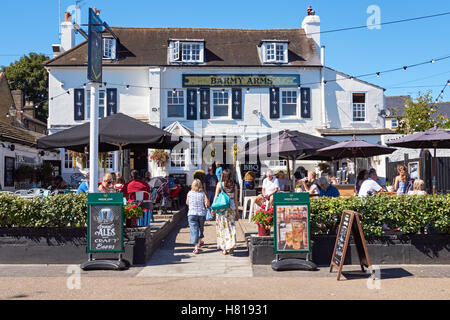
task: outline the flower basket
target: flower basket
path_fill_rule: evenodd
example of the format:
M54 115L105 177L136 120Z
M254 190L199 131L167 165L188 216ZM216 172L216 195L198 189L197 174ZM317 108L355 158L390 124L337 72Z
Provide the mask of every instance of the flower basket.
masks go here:
M164 150L158 149L154 151L153 152L150 157L150 160L156 163L158 167L165 167L167 164L170 157L169 153L165 152Z
M139 217L134 217L130 219L126 219L126 227L129 228L133 228L138 227L138 225Z
M267 229L263 226L258 224L258 236L270 236L271 230L270 232L270 228L268 229Z

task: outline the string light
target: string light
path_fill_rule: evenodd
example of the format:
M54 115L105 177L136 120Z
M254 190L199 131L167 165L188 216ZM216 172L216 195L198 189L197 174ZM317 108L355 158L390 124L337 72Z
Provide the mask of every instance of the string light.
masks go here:
M336 82L351 79L351 80L361 78L372 76L376 75L378 79L382 75L380 74L387 73L402 70L406 71L409 68L415 67L427 64L435 63L439 61L445 60L450 58L450 54L449 56L445 56L441 58L437 58L414 64L410 65L406 65L402 67L375 72L373 73L364 74L353 76L348 76L347 78L335 79L323 80L324 85L328 82ZM167 89L171 89L171 88L142 86L138 85L126 84L108 83L112 86L119 86L126 87L128 90L130 87L139 88L149 88L150 91L154 88L163 90ZM322 82L313 82L300 84L298 86L299 90L303 86L310 85L321 84ZM60 94L49 98L52 100L66 93L70 95L69 91ZM178 88L172 88L173 92L175 94ZM444 85L446 86L450 84L450 80ZM86 83L84 83L82 88L86 88ZM275 91L275 88L272 87L271 91ZM250 88L246 88L247 92L249 92ZM105 81L104 83L105 87L107 84ZM226 90L222 89L222 93ZM183 88L179 88L182 90Z
M439 94L435 100L436 103L441 97L441 96L443 97L444 96L444 92L448 85L449 87L450 83L450 79L448 80L447 80L445 84L444 85L444 86Z

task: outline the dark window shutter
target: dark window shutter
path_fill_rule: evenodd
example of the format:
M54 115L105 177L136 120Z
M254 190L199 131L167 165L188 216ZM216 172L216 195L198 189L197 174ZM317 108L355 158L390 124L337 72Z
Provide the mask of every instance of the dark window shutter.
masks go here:
M300 94L301 96L301 100L300 98L301 104L301 117L304 118L311 118L311 92L310 88L301 88Z
M275 119L279 118L280 116L280 108L279 103L280 105L279 92L279 88L269 88L270 100L270 118Z
M117 112L117 88L113 88L111 89L107 89L107 96L106 100L107 106L107 116L118 113Z
M202 88L204 89L200 89L200 119L210 119L211 115L210 110L210 89L208 88Z
M197 90L195 89L188 89L187 92L187 120L197 120Z
M84 89L74 89L74 120L78 121L83 120L85 120L85 98Z
M240 88L233 88L232 91L232 118L235 119L242 119L242 89Z

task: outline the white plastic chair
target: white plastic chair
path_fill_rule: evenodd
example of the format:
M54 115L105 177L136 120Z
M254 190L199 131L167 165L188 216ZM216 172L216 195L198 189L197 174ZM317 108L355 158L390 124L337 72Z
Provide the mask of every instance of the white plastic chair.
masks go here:
M256 196L246 196L248 197L244 197L243 206L243 213L242 218L245 219L246 217L247 211L249 215L251 217L253 210L255 202ZM250 208L247 210L248 202L250 202Z

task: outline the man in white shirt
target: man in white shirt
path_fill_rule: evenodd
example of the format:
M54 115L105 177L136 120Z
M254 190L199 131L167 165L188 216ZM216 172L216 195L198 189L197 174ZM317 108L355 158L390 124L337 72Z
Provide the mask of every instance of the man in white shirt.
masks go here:
M266 177L263 181L262 191L262 195L260 195L255 199L255 203L261 206L265 203L266 200L269 200L269 207L272 207L273 201L273 194L279 191L280 189L279 183L277 178L275 178L272 171L268 170L266 173Z
M384 192L383 188L377 183L378 177L375 169L371 168L369 171L369 175L368 179L363 182L360 188L359 194L357 194L361 197L363 197L373 195L377 193L381 193Z

